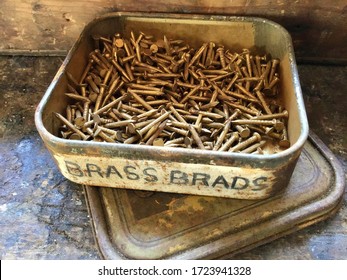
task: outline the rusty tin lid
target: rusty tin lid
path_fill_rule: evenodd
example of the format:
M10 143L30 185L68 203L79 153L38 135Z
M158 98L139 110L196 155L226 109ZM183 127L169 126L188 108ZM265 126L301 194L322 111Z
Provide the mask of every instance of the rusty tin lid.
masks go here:
M242 200L213 197L130 190L85 186L86 198L98 247L103 258L112 259L209 259L226 257L252 248L313 224L328 217L336 212L344 192L344 175L340 164L327 147L316 136L311 133L298 162L288 187L282 192L270 198L262 200Z

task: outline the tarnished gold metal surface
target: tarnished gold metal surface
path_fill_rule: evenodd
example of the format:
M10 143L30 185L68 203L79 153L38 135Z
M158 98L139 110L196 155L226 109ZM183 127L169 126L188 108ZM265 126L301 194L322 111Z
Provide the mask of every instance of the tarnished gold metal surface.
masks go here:
M315 136L311 136L304 148L288 187L280 193L270 198L258 201L240 200L201 196L170 194L159 192L147 192L106 188L85 187L86 197L98 246L103 257L109 259L133 258L138 259L201 259L224 258L268 242L287 234L301 229L324 219L335 213L344 194L344 174L341 166L327 147Z
M287 185L308 134L308 125L299 82L290 35L279 25L265 19L240 17L158 14L115 13L97 19L88 25L69 53L38 107L35 116L36 126L47 147L53 156L65 177L75 182L88 185L140 189L155 191L171 192L246 199L257 199L269 197ZM106 36L118 32L128 36L131 31L140 31L160 37L164 34L174 38L184 38L193 46L209 41L217 42L237 51L247 48L255 52L270 53L281 61L279 71L281 78L280 84L281 100L285 108L289 111L288 132L291 147L276 154L270 155L242 154L234 152L206 151L189 149L97 142L87 142L57 138L60 122L54 116L53 112L62 113L67 106L69 97L65 95L67 86L67 72L78 80L88 63L88 55L94 48L93 35Z

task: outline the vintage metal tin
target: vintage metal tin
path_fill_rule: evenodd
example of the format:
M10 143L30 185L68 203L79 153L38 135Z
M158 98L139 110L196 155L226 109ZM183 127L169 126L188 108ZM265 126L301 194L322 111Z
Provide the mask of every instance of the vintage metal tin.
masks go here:
M227 258L306 227L325 219L336 213L343 199L344 191L344 173L341 165L331 152L314 134L309 139L306 143L288 187L281 192L269 198L259 201L242 200L213 197L172 194L157 192L144 192L85 186L86 199L97 244L102 257L108 259L202 259Z
M308 134L308 125L295 60L291 39L287 31L277 24L265 19L246 17L158 14L113 13L96 19L85 28L80 37L70 51L37 108L35 119L37 128L46 146L51 153L63 175L70 180L81 184L121 188L125 188L237 198L242 199L257 199L269 197L287 185ZM53 112L63 112L68 103L68 98L64 95L67 85L66 70L78 79L87 63L89 53L94 47L92 38L94 34L105 36L118 32L127 35L133 30L160 36L166 35L175 38L184 38L192 46L209 41L218 42L239 52L244 48L269 53L281 60L280 67L282 102L289 112L288 130L291 147L284 151L270 155L259 155L175 148L65 140L57 137L60 123L53 117ZM201 174L209 180L197 180Z

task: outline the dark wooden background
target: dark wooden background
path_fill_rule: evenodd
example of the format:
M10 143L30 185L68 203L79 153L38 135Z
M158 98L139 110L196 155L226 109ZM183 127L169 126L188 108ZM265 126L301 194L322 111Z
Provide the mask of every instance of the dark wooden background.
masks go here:
M284 1L260 0L164 0L89 0L85 1L81 0L70 1L64 0L1 0L0 25L0 52L5 53L12 52L23 53L40 51L44 53L62 52L68 50L76 39L85 25L97 16L108 12L119 11L187 13L258 16L270 19L284 26L292 35L296 56L299 61L312 62L347 63L347 0L336 0L332 1L324 0L308 1L310 0Z

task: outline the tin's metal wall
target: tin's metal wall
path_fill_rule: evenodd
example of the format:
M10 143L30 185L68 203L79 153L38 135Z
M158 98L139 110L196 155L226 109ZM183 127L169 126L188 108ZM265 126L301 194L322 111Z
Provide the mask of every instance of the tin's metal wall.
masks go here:
M15 50L19 52L36 51L63 52L69 49L80 33L83 27L95 17L113 11L132 11L155 12L215 14L228 15L258 16L273 20L282 25L291 33L297 58L307 61L347 63L347 47L345 43L347 39L347 10L346 1L342 0L334 1L320 0L316 1L300 0L302 1L238 0L233 1L225 0L216 1L210 0L193 1L187 0L158 1L152 0L143 1L129 0L110 1L106 0L96 0L86 2L82 0L72 1L44 0L39 1L3 0L1 6L3 11L0 15L0 32L1 36L0 49L2 53Z

